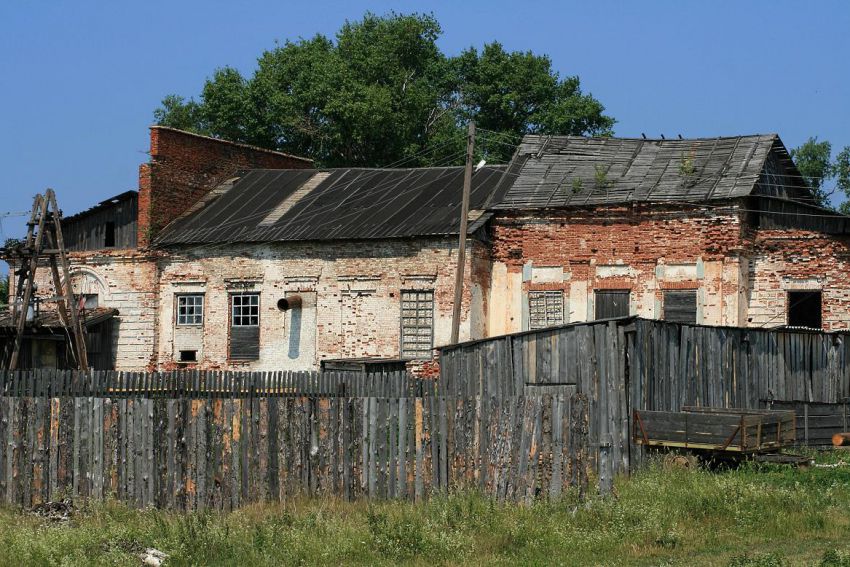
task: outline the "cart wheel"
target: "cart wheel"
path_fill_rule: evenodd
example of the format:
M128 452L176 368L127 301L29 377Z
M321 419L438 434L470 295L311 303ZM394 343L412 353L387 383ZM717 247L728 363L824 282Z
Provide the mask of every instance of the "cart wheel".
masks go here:
M686 470L697 469L697 458L691 455L669 454L664 457L664 466L669 469Z

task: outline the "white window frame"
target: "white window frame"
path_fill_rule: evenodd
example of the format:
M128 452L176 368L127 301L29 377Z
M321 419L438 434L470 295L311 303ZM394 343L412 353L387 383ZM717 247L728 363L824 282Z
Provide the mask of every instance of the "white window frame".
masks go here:
M176 326L184 327L185 326L203 326L204 320L204 294L177 294L175 301L176 319L175 317ZM181 309L185 309L185 312L181 313ZM187 302L191 299L191 303Z
M244 293L233 293L230 298L231 306L230 320L231 327L258 327L260 316L260 294L257 292L248 292Z

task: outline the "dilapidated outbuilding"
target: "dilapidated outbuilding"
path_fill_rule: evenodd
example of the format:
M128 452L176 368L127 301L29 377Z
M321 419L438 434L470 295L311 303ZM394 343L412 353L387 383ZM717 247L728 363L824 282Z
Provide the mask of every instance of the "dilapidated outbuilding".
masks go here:
M32 316L26 327L22 339L18 368L23 370L34 369L74 369L78 367L70 331L70 323L62 318L57 310L31 310ZM94 370L108 370L115 368L113 336L113 323L119 312L113 308L95 307L81 309L78 314L86 337L86 347L90 368ZM17 332L16 323L9 312L2 312L0 316L0 353L10 353L11 349L7 347L13 343ZM0 360L0 368L7 368L8 360Z
M492 273L488 332L490 336L566 323L629 315L701 324L762 327L795 326L845 330L850 324L850 238L850 219L815 205L811 193L777 134L723 138L658 140L559 136L526 136L506 174L514 178L506 195L492 205Z

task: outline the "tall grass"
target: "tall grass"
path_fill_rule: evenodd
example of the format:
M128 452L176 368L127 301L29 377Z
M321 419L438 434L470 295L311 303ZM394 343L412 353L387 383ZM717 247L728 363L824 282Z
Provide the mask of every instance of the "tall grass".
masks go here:
M850 565L850 543L845 543L850 517L850 467L795 469L779 466L747 466L723 472L671 470L655 463L633 478L617 480L617 496L578 503L573 493L556 503L539 502L531 506L501 505L471 492L435 498L419 505L404 502L348 503L333 499L297 500L278 505L256 505L228 514L202 513L180 514L151 510L133 510L114 502L90 505L65 525L52 525L30 514L0 509L0 562L11 565L139 565L138 552L149 546L169 553L168 565L399 564L726 565ZM818 457L823 462L836 462L842 456L830 453Z

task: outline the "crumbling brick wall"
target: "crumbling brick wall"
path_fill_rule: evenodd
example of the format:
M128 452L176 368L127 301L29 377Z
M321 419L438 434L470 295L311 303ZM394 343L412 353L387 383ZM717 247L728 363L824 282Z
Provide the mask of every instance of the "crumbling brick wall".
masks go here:
M99 306L117 309L118 313L111 327L116 369L141 372L153 366L156 341L154 325L157 301L155 253L130 249L75 252L68 253L73 290L75 294L97 294ZM50 269L46 262L41 262L36 272L36 297L49 298L59 295L55 288ZM55 302L44 303L44 309L55 309ZM11 287L14 294L14 281Z
M631 313L647 317L660 317L664 289L697 289L699 322L710 324L738 324L739 252L742 242L742 216L733 210L683 205L635 205L527 213L501 213L493 223L493 277L490 299L489 335L522 330L528 324L522 320L528 293L533 290L564 290L565 322L593 320L594 316L594 291L621 289L630 291Z
M598 207L586 210L500 214L493 224L493 260L488 335L522 330L527 323L523 318L530 290L563 290L567 321L593 320L595 290L621 289L631 291L631 313L649 318L662 318L664 290L696 289L698 301L698 324L771 327L787 324L789 291L822 291L822 324L825 330L850 329L850 238L797 228L766 230L757 227L739 201L702 207L687 205L638 205L631 207Z
M401 295L404 290L434 290L433 343L435 347L449 343L458 244L454 238L423 238L374 241L302 242L178 248L160 260L158 323L160 340L157 355L159 368L176 368L183 329L175 327L175 295L182 293L204 294L205 319L197 367L266 370L316 370L323 358L400 357ZM241 362L228 360L230 317L228 295L241 290L260 293L260 355L257 361ZM483 337L483 324L475 318L484 313L485 285L489 283L487 246L479 240L469 240L466 267L466 282L462 299L461 340ZM307 298L295 322L293 311L279 311L277 301L292 294Z
M212 188L244 169L297 169L314 167L312 160L255 147L212 138L161 126L153 126L150 130L150 161L140 166L139 181L139 247L147 247L158 231L187 210Z
M752 259L749 273L751 284L747 325L761 327L774 327L787 324L788 296L789 291L820 291L822 295L822 317L824 330L850 329L850 238L797 229L778 230L758 230L753 232L750 252Z

